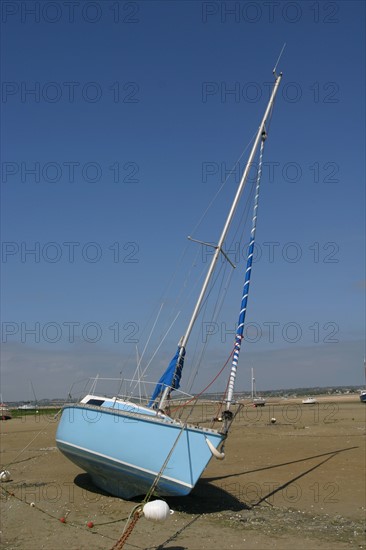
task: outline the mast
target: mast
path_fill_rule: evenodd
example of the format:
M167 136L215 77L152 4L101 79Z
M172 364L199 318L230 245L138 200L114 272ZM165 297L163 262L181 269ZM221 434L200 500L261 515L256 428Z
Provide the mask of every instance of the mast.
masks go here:
M219 256L222 251L223 244L225 240L233 218L243 190L245 186L247 178L263 132L279 86L282 76L282 72L276 78L270 99L261 123L258 130L255 140L238 188L233 202L217 245L215 251L199 296L190 321L186 331L181 341L181 346L185 348L195 322L197 318L209 284L211 279Z
M251 166L265 130L266 123L269 117L278 89L282 76L282 72L277 76L274 69L275 81L270 98L265 111L264 115L260 124L245 168L235 196L221 234L217 244L200 293L187 328L185 333L181 339L179 344L180 348L180 356L177 362L177 368L179 363L179 359L185 354L185 349L201 307L216 266L217 261L221 253L225 254L223 250L223 245L245 186ZM172 388L167 387L164 391L159 404L159 408L162 409L165 401Z

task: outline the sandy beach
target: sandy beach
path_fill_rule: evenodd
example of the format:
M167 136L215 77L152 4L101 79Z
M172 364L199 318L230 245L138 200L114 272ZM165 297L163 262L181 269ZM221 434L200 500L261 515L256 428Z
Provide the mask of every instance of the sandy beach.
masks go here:
M163 524L152 523L143 518L138 521L124 548L129 549L210 550L279 549L346 549L365 548L365 424L366 406L354 395L342 398L320 398L316 405L302 405L300 401L275 401L257 410L247 403L236 418L226 445L226 458L222 461L212 460L194 491L188 497L166 499L174 513ZM120 537L128 515L137 501L125 501L103 493L93 485L87 475L62 456L55 446L56 422L53 413L23 417L1 422L1 468L9 470L12 480L1 483L1 525L2 549L109 550ZM215 408L213 404L203 403L194 409L195 421L211 416Z

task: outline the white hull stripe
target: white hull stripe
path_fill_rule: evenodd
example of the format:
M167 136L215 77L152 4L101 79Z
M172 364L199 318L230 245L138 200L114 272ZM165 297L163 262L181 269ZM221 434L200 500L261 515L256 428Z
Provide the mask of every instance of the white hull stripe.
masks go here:
M129 463L116 459L102 453L94 451L90 451L89 449L57 439L56 441L69 447L73 447L86 452L90 454L96 455L100 457L105 458L113 462L118 463L136 470L150 474L155 476L159 473L144 468L138 467ZM174 478L163 475L161 477L167 480L186 487L192 488L195 486L193 485Z

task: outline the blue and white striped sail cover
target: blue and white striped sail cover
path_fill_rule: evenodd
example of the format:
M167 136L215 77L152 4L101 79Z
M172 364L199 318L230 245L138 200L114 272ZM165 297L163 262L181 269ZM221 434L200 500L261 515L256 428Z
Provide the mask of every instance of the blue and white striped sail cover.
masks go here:
M249 289L254 251L254 246L255 242L253 236L248 250L247 262L243 292L240 314L239 316L236 334L237 337L242 338L243 334L244 325L245 317L247 306Z
M161 393L165 390L166 387L170 387L173 389L179 389L181 376L184 363L185 349L180 347L178 347L177 351L166 370L159 380L148 405L150 407Z

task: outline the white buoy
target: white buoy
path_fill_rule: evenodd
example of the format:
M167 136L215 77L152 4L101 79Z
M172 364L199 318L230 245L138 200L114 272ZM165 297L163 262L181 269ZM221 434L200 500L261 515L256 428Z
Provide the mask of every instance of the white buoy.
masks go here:
M174 511L170 509L168 505L165 501L160 500L157 500L146 503L143 508L143 513L146 519L156 522L161 522L166 520L170 515L174 513Z
M10 472L6 470L2 470L0 473L0 480L1 482L5 482L9 481L11 477Z
M273 424L276 423L276 418L272 417L271 419L271 423Z

